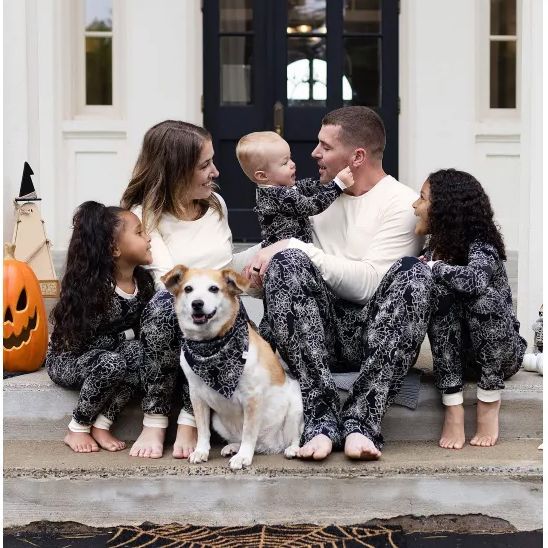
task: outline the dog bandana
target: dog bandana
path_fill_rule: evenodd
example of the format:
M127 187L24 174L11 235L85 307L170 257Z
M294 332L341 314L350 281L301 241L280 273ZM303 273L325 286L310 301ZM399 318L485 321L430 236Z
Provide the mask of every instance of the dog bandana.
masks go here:
M249 332L247 315L244 306L240 303L239 311L233 326L224 336L209 340L199 341L183 339L182 347L185 358L193 372L197 375L210 387L228 399L232 396L239 382L247 357L249 345Z

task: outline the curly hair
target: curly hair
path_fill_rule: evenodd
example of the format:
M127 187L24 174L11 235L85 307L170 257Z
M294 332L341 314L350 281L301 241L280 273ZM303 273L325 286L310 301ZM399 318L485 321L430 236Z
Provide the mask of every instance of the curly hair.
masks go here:
M52 349L59 351L76 351L86 346L91 339L98 318L107 312L116 286L115 277L115 261L113 255L116 240L123 223L121 213L127 210L113 206L107 207L97 202L87 201L78 207L73 217L73 231L68 250L66 264L66 271L61 283L60 299L52 311L50 317L54 327L51 337ZM150 274L138 266L133 273L139 288L138 297L146 302L151 298L154 292L154 286Z
M505 248L500 229L493 220L493 211L489 199L482 186L471 174L453 169L444 169L430 174L428 178L430 185L430 205L428 210L429 238L429 247L444 261L457 265L466 265L468 261L468 253L471 244L476 240L493 245L496 249L501 260L506 260Z

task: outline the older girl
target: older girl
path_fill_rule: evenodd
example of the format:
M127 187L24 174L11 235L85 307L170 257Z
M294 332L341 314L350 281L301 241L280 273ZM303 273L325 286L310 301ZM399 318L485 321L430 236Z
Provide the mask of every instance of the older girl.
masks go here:
M519 325L512 307L512 297L504 264L506 254L502 237L493 220L493 213L489 199L479 182L470 174L452 169L433 172L423 185L419 199L413 205L417 217L416 234L429 235L428 246L423 258L432 269L435 301L429 328L429 336L433 355L435 382L442 394L442 400L445 407L445 419L439 445L444 448L461 449L465 443L463 396L463 376L469 373L477 379L477 429L469 444L479 446L493 446L499 435L498 419L504 380L516 373L520 367L527 342L519 335Z

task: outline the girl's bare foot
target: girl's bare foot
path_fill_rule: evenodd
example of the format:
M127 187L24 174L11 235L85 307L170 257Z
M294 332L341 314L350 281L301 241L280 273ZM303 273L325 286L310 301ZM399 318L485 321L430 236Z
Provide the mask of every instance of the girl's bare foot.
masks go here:
M183 424L178 424L177 433L173 448L173 458L180 459L188 458L189 456L195 449L197 441L197 430L195 427Z
M354 460L376 460L381 457L381 453L370 439L358 432L350 433L346 438L344 451L346 456Z
M163 454L163 446L166 428L143 426L143 429L137 440L134 443L130 450L130 456L146 458L161 458Z
M451 405L445 406L445 413L443 429L439 443L439 446L443 448L454 449L461 449L464 445L465 441L464 420L464 408L462 404L457 405Z
M314 437L302 446L298 451L296 456L303 459L322 460L326 458L332 451L332 443L329 437L320 433Z
M476 433L470 442L471 445L485 447L494 446L497 442L499 430L499 412L501 404L501 400L493 402L484 402L478 399L477 408L477 428Z
M64 438L64 443L68 445L74 452L83 453L96 452L100 450L98 445L94 438L88 433L82 432L74 432L69 430Z
M125 449L126 445L125 442L122 441L113 436L109 430L98 428L91 426L91 437L98 443L100 447L109 451L119 451Z

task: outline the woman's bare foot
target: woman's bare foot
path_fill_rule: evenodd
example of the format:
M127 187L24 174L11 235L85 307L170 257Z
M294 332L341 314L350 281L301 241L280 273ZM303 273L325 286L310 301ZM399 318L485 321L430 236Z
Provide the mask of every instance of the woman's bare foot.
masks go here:
M165 435L165 428L143 426L143 429L137 440L134 443L130 450L130 456L149 458L161 458L163 454L163 446Z
M197 441L197 430L195 427L183 424L178 424L176 439L174 443L172 456L176 459L184 459L189 457L189 456L195 449Z
M370 439L358 432L350 433L346 438L344 451L346 456L354 460L377 460L381 455L381 451L378 450Z
M91 437L98 443L100 447L109 451L119 451L125 449L126 445L125 443L117 438L108 430L103 429L92 426L91 429Z
M74 452L83 453L96 452L100 450L100 449L95 440L89 433L81 432L74 432L69 430L64 438L64 443L68 445Z
M499 412L501 404L501 400L493 402L484 402L478 399L477 408L477 428L476 433L470 442L470 445L485 447L494 446L497 442L499 431Z
M461 449L464 445L465 441L464 420L464 408L462 404L445 406L445 413L443 429L439 443L439 446L443 448L454 449Z
M302 446L298 451L296 456L303 459L322 460L326 458L332 451L332 441L326 435L320 434L314 437Z

